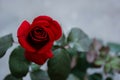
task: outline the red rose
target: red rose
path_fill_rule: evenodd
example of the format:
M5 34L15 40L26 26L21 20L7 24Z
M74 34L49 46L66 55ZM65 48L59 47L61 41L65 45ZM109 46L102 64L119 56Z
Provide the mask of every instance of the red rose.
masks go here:
M36 63L41 65L42 63L43 65L48 58L52 58L53 56L51 49L54 41L58 39L59 39L62 34L61 25L60 27L59 23L48 16L39 16L33 20L32 24L28 24L30 23L26 21L26 20L22 22L22 23L18 29L17 33L18 39L18 40L21 45L25 50L25 56L27 60L28 58L28 60Z

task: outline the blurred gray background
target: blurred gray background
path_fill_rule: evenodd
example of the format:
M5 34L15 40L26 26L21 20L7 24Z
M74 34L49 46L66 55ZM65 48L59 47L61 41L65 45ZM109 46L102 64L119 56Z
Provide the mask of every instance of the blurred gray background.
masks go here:
M78 27L82 29L83 31L87 33L90 38L94 38L95 37L103 40L106 42L113 42L120 43L120 4L120 0L0 0L0 36L4 36L5 34L12 33L15 40L17 43L16 33L17 29L23 20L27 19L30 23L36 16L43 15L48 15L57 20L62 26L63 31L64 31L66 35L72 27ZM6 55L2 58L0 60L0 80L3 80L4 76L9 73L8 62L8 61L10 50L8 50ZM115 80L120 80L120 76L115 76ZM31 80L28 78L24 79L27 80Z

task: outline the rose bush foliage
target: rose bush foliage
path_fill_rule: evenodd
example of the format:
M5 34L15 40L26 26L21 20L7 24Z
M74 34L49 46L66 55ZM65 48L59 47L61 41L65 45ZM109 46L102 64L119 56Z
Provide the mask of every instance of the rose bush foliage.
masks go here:
M48 16L42 15L44 16L39 16L34 19L33 19L32 23L31 23L26 20L25 20L18 26L17 35L19 44L11 53L9 57L9 67L10 73L2 80L24 80L27 78L23 78L29 73L31 75L29 75L31 79L32 80L113 80L115 74L120 72L120 44L116 43L109 42L105 45L102 40L94 39L89 38L88 35L78 28L72 28L68 35L65 35L62 31L60 24L55 20ZM11 33L7 35L0 38L0 58L1 58L6 54L4 53L8 53L11 51L6 51L14 45L12 44L16 44L16 40L15 42L13 38ZM88 69L91 69L98 69L103 70L101 72L89 73ZM47 64L47 68L45 70L41 69L41 66L45 63Z

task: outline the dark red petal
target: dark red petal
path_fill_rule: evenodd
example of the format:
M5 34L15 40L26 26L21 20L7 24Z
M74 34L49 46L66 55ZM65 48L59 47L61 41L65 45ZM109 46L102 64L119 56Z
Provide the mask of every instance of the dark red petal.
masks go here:
M53 42L49 42L39 50L38 53L45 53L47 51L51 50L52 46L53 46Z
M37 26L44 29L44 31L48 33L50 40L50 41L54 41L55 39L54 34L56 33L53 33L53 30L52 32L51 27L46 27L45 24L42 23L46 23L46 25L49 25L49 23L45 21L39 21L31 25L32 27ZM34 28L32 28L28 30L30 30L30 31Z
M50 22L48 21L52 21L52 18L48 16L42 15L44 16L39 16L34 19L32 24L35 22L37 22L41 20L44 20Z
M54 33L55 39L56 40L60 38L62 34L62 29L60 25L57 21L53 20L52 25L52 29Z
M18 36L18 40L21 46L27 50L33 52L37 51L29 45L31 44L27 44L29 43L27 42L25 37L23 36L19 37Z
M49 23L50 24L48 28L51 30L52 30L52 32L54 35L54 40L56 40L60 38L62 34L62 30L60 24L56 21L51 18L52 17L46 16L39 16L37 17L33 20L33 21L32 25L38 23L38 22L42 22L43 21L44 22L45 21ZM45 26L44 25L44 27L45 27Z
M43 53L47 51L51 50L51 49L53 45L54 40L54 36L52 32L49 28L44 27L44 30L48 33L49 37L49 42L41 48L38 52L39 53Z
M45 54L49 57L47 58L52 58L53 56L53 54L51 50Z
M32 53L28 51L26 51L25 54L26 59L30 61L35 62L37 64L41 65L45 63L47 59L53 57L53 53L52 55L51 51L49 51L45 53L39 53L35 52L37 53Z
M17 36L25 36L26 31L29 29L30 25L26 20L25 21L24 20L18 29L17 34Z
M41 28L42 27L43 28L49 26L49 22L44 20L40 20L40 21L35 22L31 24L31 26L29 30L30 31L35 27L37 26Z
M22 47L26 49L27 50L34 52L35 52L35 49L30 46L27 42L26 39L26 35L27 37L26 33L30 26L30 25L27 21L23 21L23 22L18 29L17 34L18 40Z
M56 39L53 38L55 38L53 32L52 33L51 29L44 27L44 29L47 33L49 35L49 39L51 40L48 41L52 42Z

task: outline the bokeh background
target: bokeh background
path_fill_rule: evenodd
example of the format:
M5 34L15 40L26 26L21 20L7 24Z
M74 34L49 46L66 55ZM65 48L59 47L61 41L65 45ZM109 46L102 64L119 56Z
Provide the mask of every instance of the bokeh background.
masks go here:
M97 38L101 39L105 42L113 42L120 43L120 4L120 0L0 0L0 36L3 36L9 33L13 33L13 37L17 43L17 39L16 34L17 29L23 20L27 19L30 23L36 16L43 15L48 15L50 16L59 22L62 26L62 28L65 34L67 35L71 28L74 27L78 27L84 31L86 33L87 33L90 38ZM4 80L3 79L9 72L8 61L10 50L8 50L6 55L2 58L0 60L0 80ZM115 80L119 80L120 79L120 75L116 75L115 78ZM29 78L25 78L25 80L30 80Z

